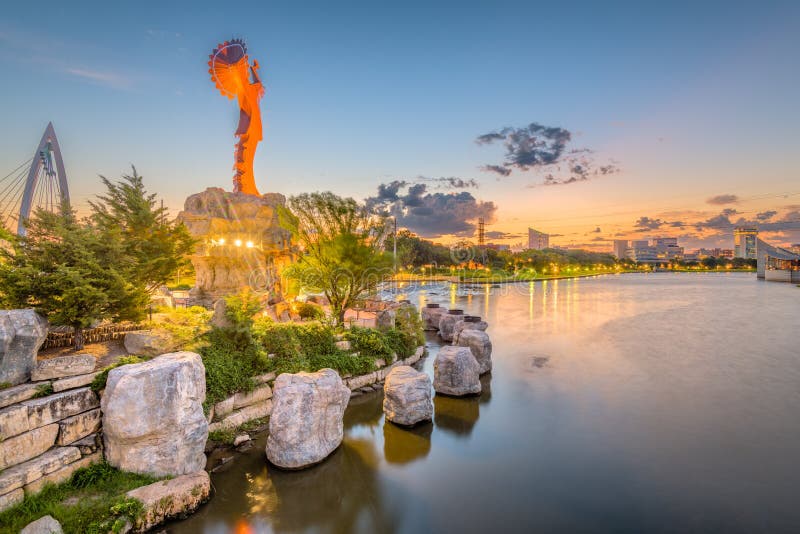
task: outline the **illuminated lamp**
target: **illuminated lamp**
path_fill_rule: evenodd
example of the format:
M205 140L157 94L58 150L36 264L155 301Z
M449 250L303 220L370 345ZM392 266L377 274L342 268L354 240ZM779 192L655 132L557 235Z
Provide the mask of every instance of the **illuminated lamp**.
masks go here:
M225 244L225 240L224 238L220 238L218 241L219 246L220 245L224 245Z
M234 243L236 247L241 247L242 243L243 242L239 239L236 239Z
M252 248L254 247L254 243L251 241L247 241L246 243L246 247L248 248Z

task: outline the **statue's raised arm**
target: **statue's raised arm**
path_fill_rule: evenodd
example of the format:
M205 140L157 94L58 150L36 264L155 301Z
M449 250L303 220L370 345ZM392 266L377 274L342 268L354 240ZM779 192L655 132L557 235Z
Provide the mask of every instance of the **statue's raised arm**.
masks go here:
M209 74L222 95L232 99L236 97L240 108L240 120L235 134L239 139L235 149L234 178L234 191L255 195L259 195L255 182L253 171L253 161L258 142L262 140L262 126L260 114L260 100L264 93L263 85L258 74L259 65L256 60L250 66L245 43L237 38L218 45L209 56Z

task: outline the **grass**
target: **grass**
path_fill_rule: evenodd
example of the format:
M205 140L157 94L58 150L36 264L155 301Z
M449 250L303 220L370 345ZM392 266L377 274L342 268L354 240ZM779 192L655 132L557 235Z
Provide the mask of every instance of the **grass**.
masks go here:
M111 532L118 532L128 518L132 518L141 511L141 503L124 496L127 491L159 480L149 476L119 471L105 462L77 470L69 481L56 485L48 485L38 494L26 497L19 505L0 513L0 534L10 534L19 532L25 525L46 515L50 515L60 522L65 533L85 533L90 534Z
M38 385L35 393L32 398L39 398L48 396L53 394L54 390L52 384L48 382L48 383Z
M0 382L0 390L6 389L12 387L12 384L9 382Z
M209 440L221 444L232 445L236 436L243 433L250 433L268 422L270 418L266 417L249 420L236 428L230 429L226 429L209 432Z
M122 357L116 362L106 367L97 375L94 378L90 385L91 389L95 392L101 392L106 386L109 371L115 368L125 365L139 363L147 361L147 359L132 355Z

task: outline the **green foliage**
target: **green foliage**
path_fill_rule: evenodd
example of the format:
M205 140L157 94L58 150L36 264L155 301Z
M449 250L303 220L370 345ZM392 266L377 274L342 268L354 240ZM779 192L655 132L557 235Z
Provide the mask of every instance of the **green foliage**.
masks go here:
M57 214L38 209L26 225L26 235L14 238L10 247L0 248L0 299L3 305L11 307L34 307L54 324L73 326L76 331L76 349L82 346L81 331L97 319L110 318L116 320L140 320L144 315L144 308L149 296L142 289L130 282L126 268L127 264L120 241L108 233L100 232L87 223L79 221L71 207L64 203Z
M54 392L52 384L48 382L48 383L38 385L36 388L36 391L32 398L38 398L45 397L50 395Z
M89 219L79 220L71 207L65 202L56 214L38 209L26 223L26 236L9 237L10 246L0 248L0 304L10 307L34 307L53 324L71 326L76 330L75 349L83 348L82 330L101 319L138 321L144 318L150 292L167 281L187 261L185 257L192 249L193 241L184 227L167 221L164 209L156 207L155 195L148 194L134 168L133 176L124 176L122 182L113 183L102 177L108 193L91 204L92 214Z
M108 377L109 371L115 368L125 365L139 363L143 362L147 360L138 356L132 355L121 357L114 363L106 367L97 375L94 378L89 387L95 392L99 392L105 389Z
M195 350L202 339L203 335L210 329L209 322L211 315L210 311L200 306L192 306L187 308L165 308L156 315L148 326L152 329L167 331L174 342L176 347L185 350Z
M122 180L115 183L101 176L101 180L106 187L106 194L98 197L98 202L91 202L93 222L99 230L119 240L125 261L128 280L149 292L168 283L176 272L189 265L187 255L193 251L194 242L183 224L168 220L166 208L159 206L156 195L147 193L142 178L132 166L132 175L122 175Z
M421 317L415 306L405 305L396 310L396 328L409 337L410 337L416 347L425 344L424 327Z
M308 302L300 302L297 307L297 312L301 319L312 320L316 320L324 318L324 313L321 307L315 304Z
M12 387L12 384L9 382L0 382L0 390L6 389Z
M210 431L208 435L208 439L216 443L228 445L232 444L236 436L236 429L223 429L221 430Z
M120 471L103 462L77 470L69 481L56 485L48 485L38 494L25 497L23 502L12 508L0 513L0 534L17 533L27 524L45 515L50 515L60 522L65 533L106 533L121 528L127 518L132 518L142 511L141 504L125 496L127 491L159 480L149 476Z
M285 274L306 290L324 293L331 305L334 319L340 324L343 320L344 310L354 301L372 290L382 281L391 275L392 258L382 249L389 229L385 218L375 217L362 205L350 198L341 198L329 192L298 195L289 199L289 208L279 209L280 224L291 233L304 252L297 261L285 270Z
M386 332L375 329L352 326L344 335L346 340L350 341L352 348L359 353L370 355L376 357L386 357L391 355L392 351Z
M200 349L206 372L206 405L210 406L228 397L234 393L242 391L246 392L251 391L256 386L251 378L266 368L266 357L254 343L250 342L245 344L240 343L242 338L229 329L214 328L206 336L207 344Z
M255 314L259 312L262 308L261 304L257 296L247 288L238 294L232 295L225 297L225 302L226 306L225 313L227 319L230 320L234 327L239 330L248 330L252 327Z

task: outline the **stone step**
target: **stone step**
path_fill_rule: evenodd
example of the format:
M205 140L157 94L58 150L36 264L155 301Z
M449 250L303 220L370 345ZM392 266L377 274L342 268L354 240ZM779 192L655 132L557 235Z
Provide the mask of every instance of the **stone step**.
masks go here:
M77 447L57 447L46 452L38 457L5 470L0 475L0 494L4 494L31 483L36 480L63 467L80 459L82 454Z

